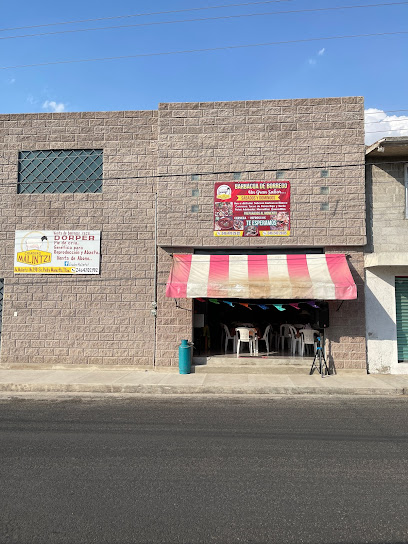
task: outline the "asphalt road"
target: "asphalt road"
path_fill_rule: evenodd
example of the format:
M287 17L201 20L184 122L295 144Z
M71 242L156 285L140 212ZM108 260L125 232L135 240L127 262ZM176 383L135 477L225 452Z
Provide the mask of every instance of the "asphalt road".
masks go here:
M0 543L240 543L365 543L391 544L408 543L408 398L258 398L218 399L210 397L171 398L118 398L58 400L0 400Z

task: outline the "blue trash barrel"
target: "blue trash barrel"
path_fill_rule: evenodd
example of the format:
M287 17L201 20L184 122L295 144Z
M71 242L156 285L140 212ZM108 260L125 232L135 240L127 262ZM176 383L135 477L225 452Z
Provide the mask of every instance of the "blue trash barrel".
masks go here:
M183 339L179 348L179 374L191 374L191 346L188 342L188 340Z

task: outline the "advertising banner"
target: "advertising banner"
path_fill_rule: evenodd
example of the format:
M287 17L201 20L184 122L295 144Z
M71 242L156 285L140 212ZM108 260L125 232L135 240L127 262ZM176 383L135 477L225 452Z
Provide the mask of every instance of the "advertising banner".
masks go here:
M214 236L242 236L246 237L267 236L290 236L290 181L253 181L239 182L223 182L215 184L214 203Z
M68 231L28 230L15 232L15 239L14 274L99 274L100 256L100 231Z

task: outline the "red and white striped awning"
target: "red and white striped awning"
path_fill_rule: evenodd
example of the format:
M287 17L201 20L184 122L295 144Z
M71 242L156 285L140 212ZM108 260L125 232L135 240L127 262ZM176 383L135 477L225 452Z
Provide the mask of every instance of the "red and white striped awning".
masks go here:
M199 298L289 299L347 300L357 298L357 290L344 254L305 254L271 255L215 255L175 254L167 286L166 296L174 298Z

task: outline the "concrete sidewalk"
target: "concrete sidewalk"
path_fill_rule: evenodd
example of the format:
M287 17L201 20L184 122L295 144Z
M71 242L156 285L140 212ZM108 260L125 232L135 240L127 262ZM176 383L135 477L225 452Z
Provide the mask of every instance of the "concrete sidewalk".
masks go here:
M322 377L318 375L289 375L201 373L185 375L179 375L176 371L128 369L76 367L72 369L33 369L25 368L0 368L0 393L44 393L48 392L63 393L105 393L146 394L151 395L162 394L255 395L391 395L408 395L408 375L338 375Z

